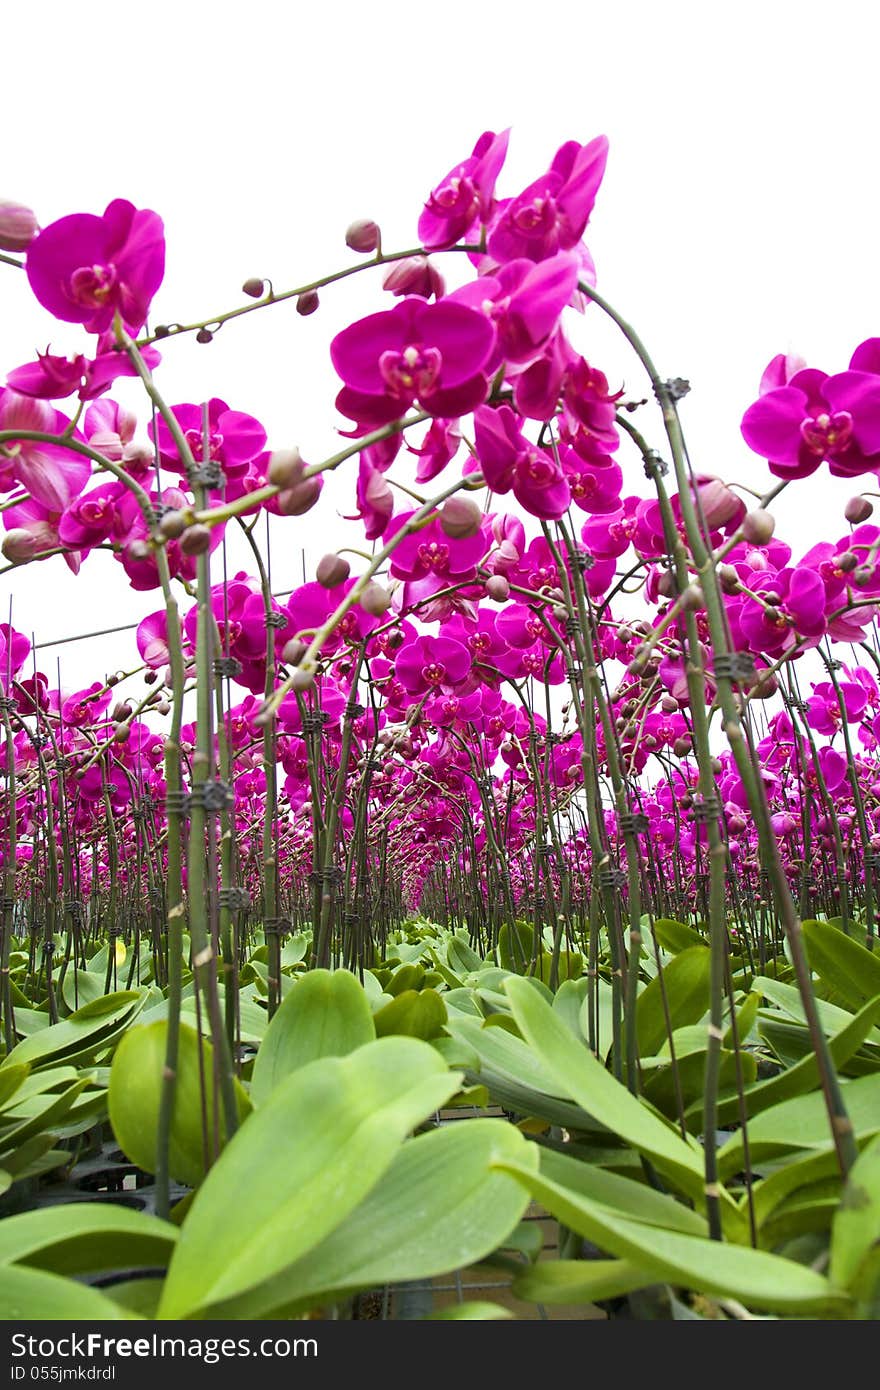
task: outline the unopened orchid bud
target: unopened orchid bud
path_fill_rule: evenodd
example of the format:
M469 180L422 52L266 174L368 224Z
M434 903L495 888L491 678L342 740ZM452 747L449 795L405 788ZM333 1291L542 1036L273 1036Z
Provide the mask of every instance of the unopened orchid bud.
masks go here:
M745 504L731 489L718 478L707 475L701 475L696 480L696 490L705 520L710 530L716 530L733 522L738 523L745 512Z
M316 670L310 670L298 669L292 673L291 680L292 689L296 692L302 693L311 688L314 684L316 674Z
M721 587L724 593L729 596L739 593L741 588L741 582L735 568L731 565L721 565L718 571L718 576Z
M834 566L842 573L852 573L859 565L859 557L857 553L853 551L845 551L838 555Z
M371 581L366 585L359 598L359 602L362 609L371 616L380 617L387 611L391 603L391 596L383 586Z
M439 514L439 522L444 534L454 539L464 539L476 536L480 531L483 515L478 505L471 499L453 496L446 501Z
M510 592L510 586L508 580L502 575L493 575L486 581L486 592L488 597L495 602L505 602L509 596Z
M164 716L170 712L171 707L168 701L162 698L155 706L156 712Z
M242 284L242 292L251 298L258 299L263 296L265 282L262 278L254 277L250 277Z
M747 514L741 524L742 533L745 540L750 544L760 546L765 546L773 536L775 529L775 519L772 514L763 509L759 508Z
M0 200L0 249L9 252L24 252L37 235L39 228L35 215L30 208L12 201Z
M132 708L130 704L124 701L118 701L112 711L110 716L113 721L118 723L124 721L130 717L132 713Z
M681 758L688 755L692 748L692 738L688 735L682 735L674 741L672 746L674 755Z
M852 525L858 525L868 520L873 513L873 505L867 498L860 496L855 496L848 501L844 510L845 519Z
M323 485L322 480L318 475L298 483L293 487L285 489L277 495L277 504L279 512L286 516L297 516L305 514L316 504L319 499Z
M158 672L149 668L144 674L144 683L148 685L153 685L158 679Z
M658 594L668 598L673 596L676 591L676 582L674 574L669 570L665 570L660 576L656 585Z
M23 528L14 528L5 534L0 548L4 557L12 563L21 563L27 561L42 550L46 548L45 543L31 532Z
M317 566L315 574L317 582L327 589L332 589L345 582L350 573L350 564L345 558L334 553L329 553L322 557Z
M130 734L130 726L126 723L117 723L114 728L113 733L113 740L118 743L122 743L128 741Z
M346 245L351 249L361 253L370 253L376 250L380 243L380 230L377 224L371 220L358 220L349 225L345 235Z
M211 532L209 527L200 524L196 524L186 528L180 537L179 543L182 553L190 557L201 555L209 549L211 540Z
M680 594L679 602L681 609L686 612L691 612L701 610L705 605L705 601L702 589L698 584L692 583Z
M555 605L552 610L552 615L558 622L563 623L568 619L569 613L567 608L561 605Z
M301 316L308 316L315 312L319 307L320 302L317 290L308 290L299 295L296 300L296 312Z
M750 699L770 699L778 690L778 681L773 673L765 669L759 669L757 673L756 678L749 688Z
M132 562L139 563L149 559L153 552L151 546L146 542L136 538L125 547L125 555Z
M443 297L445 290L445 282L442 276L425 256L417 256L403 259L390 267L383 279L383 288L395 295L417 295L426 299Z
M195 341L199 344L205 345L213 341L214 333L210 330L203 327L196 334Z
M305 466L298 449L294 448L276 451L271 454L266 472L267 483L282 488L292 487L302 479L302 474Z
M159 520L158 529L162 536L170 540L178 539L187 528L187 523L183 513L179 510L173 510L165 513Z
M865 588L873 581L875 574L875 567L871 565L861 565L852 572L852 582L856 587Z
M307 650L306 644L299 639L294 638L288 641L283 648L281 655L282 660L286 665L297 666Z

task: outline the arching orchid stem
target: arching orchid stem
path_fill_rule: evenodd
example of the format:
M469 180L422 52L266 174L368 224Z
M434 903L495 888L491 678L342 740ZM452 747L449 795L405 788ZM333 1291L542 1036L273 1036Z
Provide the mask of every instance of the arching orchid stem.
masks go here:
M800 923L775 842L765 792L750 760L730 679L718 675L716 682L725 719L725 731L755 818L762 849L789 944L810 1035L816 1054L832 1137L841 1172L846 1175L858 1155L854 1135L828 1045L818 1017ZM654 364L636 331L591 287L580 281L578 287L616 323L647 371L660 407L673 459L682 517L704 595L708 624L715 656L730 653L723 603L713 557L706 550L691 490L686 451L673 392L661 379Z
M142 348L155 342L208 328L215 332L227 322L277 303L281 303L346 279L371 268L427 254L421 246L398 252L379 254L366 260L289 290L277 292L272 290L260 299L191 324L181 324L177 323L161 326L160 330L137 340L136 347ZM478 245L460 244L443 250L460 253L477 252L481 249ZM21 268L21 263L3 255L0 259Z

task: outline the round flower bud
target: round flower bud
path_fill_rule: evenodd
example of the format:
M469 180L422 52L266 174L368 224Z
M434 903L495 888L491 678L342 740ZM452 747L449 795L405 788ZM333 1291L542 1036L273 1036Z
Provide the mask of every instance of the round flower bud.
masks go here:
M149 668L144 674L144 683L148 685L153 685L158 679L158 672Z
M129 718L132 713L132 707L127 701L118 701L115 705L110 716L113 721L119 723Z
M681 609L687 612L697 611L701 609L705 606L705 602L703 592L700 586L695 583L691 583L682 593L679 600Z
M359 603L363 610L371 616L380 617L387 611L391 603L391 596L385 588L372 581L366 585L360 596Z
M380 243L380 230L377 224L371 220L358 220L349 225L345 235L345 242L349 248L361 253L370 253L376 250Z
M212 331L206 328L201 328L196 335L196 342L203 345L212 342L214 335Z
M676 591L676 582L675 577L671 570L664 570L657 581L657 591L661 596L669 598L675 595Z
M679 702L675 697L670 694L665 694L660 701L661 708L664 712L669 713L677 712L680 707Z
M200 524L196 524L186 528L180 537L179 543L181 551L186 555L191 557L205 553L209 548L211 540L211 532L209 527Z
M0 249L10 252L24 252L37 235L39 228L35 215L30 208L12 201L0 200Z
M296 312L301 316L309 316L317 310L320 302L317 290L308 290L298 296L296 302Z
M174 540L179 538L188 527L183 513L179 510L173 510L165 513L159 520L158 529L162 536L169 540Z
M13 563L21 563L30 559L42 550L46 548L45 543L32 533L24 528L14 528L6 533L0 546L0 550L5 558Z
M739 593L741 588L741 582L734 566L730 565L721 565L718 571L719 582L724 593L729 596Z
M266 474L267 482L274 486L285 488L291 487L300 481L305 466L298 449L294 448L276 451L271 454Z
M317 476L304 480L293 487L284 490L278 494L277 499L278 508L281 514L287 516L297 516L305 514L318 502L322 488L322 481L320 477Z
M692 738L688 735L683 735L676 739L672 745L675 756L680 757L685 757L692 751Z
M315 679L316 672L313 670L296 670L292 675L292 690L300 692L304 692L313 686Z
M264 279L256 277L250 277L242 284L242 292L246 295L255 299L259 299L263 296L264 288Z
M327 589L332 589L345 582L350 573L350 564L345 558L334 553L330 553L323 556L316 568L316 576L317 582Z
M768 511L759 508L747 514L743 520L741 526L743 537L750 545L764 546L769 542L775 532L775 518Z
M860 496L855 496L848 501L844 510L845 519L852 525L858 525L865 522L873 513L873 505L868 499Z
M153 552L152 547L144 541L140 540L132 540L125 548L125 554L130 561L137 563L147 560L152 556Z
M301 660L307 649L306 644L299 639L294 638L288 641L282 650L281 659L286 665L297 666Z
M486 592L488 597L496 602L502 602L506 601L510 593L510 588L509 583L505 576L501 575L493 575L486 581Z
M130 728L128 724L124 723L117 723L114 728L113 733L113 740L118 743L125 743L130 737Z
M859 557L854 551L846 551L837 556L836 567L841 573L852 573L859 565Z
M474 537L480 532L483 515L478 505L471 499L453 496L446 501L439 514L440 527L446 535L454 539L462 539Z

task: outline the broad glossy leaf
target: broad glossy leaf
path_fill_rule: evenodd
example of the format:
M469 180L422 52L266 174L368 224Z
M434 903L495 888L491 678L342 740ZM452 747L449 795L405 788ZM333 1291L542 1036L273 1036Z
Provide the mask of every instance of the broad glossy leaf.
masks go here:
M643 1269L646 1283L666 1280L698 1292L739 1299L749 1307L804 1316L814 1313L833 1316L848 1308L847 1296L810 1268L762 1251L634 1223L561 1186L504 1160L498 1166L518 1176L534 1197L564 1223L612 1255Z
M756 1116L749 1124L748 1137L752 1162L800 1150L824 1150L832 1148L832 1138L823 1093L816 1091L778 1104ZM880 1075L875 1074L842 1083L842 1095L857 1137L866 1137L880 1132ZM736 1133L718 1153L719 1170L723 1178L741 1170L744 1162L742 1138Z
M14 1101L30 1072L30 1067L28 1063L13 1063L0 1066L0 1111L8 1107L9 1103Z
M320 1057L342 1056L375 1039L376 1031L365 991L353 974L344 970L330 971L321 969L309 972L297 981L276 1012L268 1027L254 1064L251 1093L255 1104L260 1104L280 1081L297 1069Z
M589 981L586 977L575 980L565 978L553 998L553 1010L563 1019L573 1036L581 1042L586 1041L586 1035L581 1026L581 1019L584 1015L584 1007Z
M165 1264L179 1235L175 1227L147 1213L109 1203L76 1202L15 1214L0 1221L0 1264L18 1263L60 1274L72 1274L117 1268Z
M590 1303L623 1295L652 1281L639 1264L631 1261L610 1259L566 1260L543 1260L512 1279L511 1292L520 1299L549 1305Z
M542 1063L565 1093L604 1125L654 1161L658 1168L673 1178L689 1195L703 1197L704 1171L702 1155L696 1148L692 1148L659 1117L615 1079L585 1046L580 1046L549 1007L522 981L512 977L505 983L515 1019Z
M528 970L536 948L536 930L531 924L519 920L514 924L504 923L500 929L497 950L498 962L502 968L517 974L523 974Z
M76 1011L84 1005L95 1001L104 996L104 977L91 969L84 970L71 968L65 974L62 986L62 995L65 1003L70 1011Z
M129 1030L118 1047L111 1070L109 1092L109 1115L118 1143L129 1159L150 1174L156 1171L157 1138L168 1023L161 1021ZM214 1134L213 1048L185 1023L181 1023L176 1087L169 1150L169 1166L172 1177L189 1186L198 1186L206 1172L206 1148L202 1128L202 1074L206 1079L206 1110L209 1136ZM249 1112L251 1103L237 1080L235 1086L240 1121ZM226 1140L221 1108L218 1126L221 1144Z
M653 931L660 946L671 953L676 954L694 946L706 946L705 939L695 928L673 919L660 918L653 921ZM650 926L645 922L646 927L650 931Z
M148 995L147 990L117 991L85 1005L62 1022L43 1029L20 1042L9 1054L4 1065L26 1062L35 1070L62 1064L80 1064L112 1045L130 1024L146 1003Z
M251 1318L277 1315L281 1308L319 1305L347 1292L389 1284L428 1279L477 1262L499 1247L521 1219L530 1198L520 1183L493 1170L492 1165L499 1157L517 1161L526 1169L537 1169L538 1154L517 1129L501 1119L475 1119L443 1126L411 1139L400 1148L389 1168L366 1197L327 1238L273 1280L226 1305L215 1306L212 1315Z
M279 1084L221 1154L193 1201L168 1273L161 1305L162 1318L184 1317L238 1295L272 1277L304 1255L338 1226L381 1178L409 1130L441 1107L462 1081L461 1073L450 1072L431 1045L415 1039L395 1037L374 1041L343 1058L323 1058L305 1065Z
M872 1254L880 1245L880 1140L874 1139L859 1156L849 1173L832 1226L830 1272L831 1279L840 1286L856 1290L860 1282L860 1273ZM860 1296L870 1295L871 1289L860 1290Z
M815 1055L810 1054L776 1076L747 1087L744 1091L746 1114L752 1117L774 1105L813 1089L819 1085L819 1070ZM880 1016L880 996L863 1007L829 1043L829 1050L836 1068L841 1068L858 1049L873 1029ZM734 1096L718 1103L718 1123L723 1126L739 1119L739 1100Z
M703 1216L677 1201L670 1195L657 1191L646 1184L609 1172L593 1164L548 1147L540 1147L540 1171L550 1180L637 1222L702 1236L708 1235L708 1226Z
M663 1004L663 988L665 992L672 1030L697 1023L708 1010L711 952L703 944L684 949L672 959L659 976L651 981L638 997L636 1007L636 1021L639 1052L643 1057L650 1057L658 1052L668 1036Z
M137 1316L111 1300L96 1289L54 1274L13 1264L0 1265L0 1306L4 1320L25 1323L33 1321L80 1321L92 1324L113 1320L128 1320Z
M441 995L435 989L428 988L420 990L406 990L395 997L373 1015L376 1036L402 1035L429 1040L437 1038L441 1033L447 1021L447 1011Z
M848 1007L857 1010L867 1001L880 994L880 956L829 924L817 921L805 921L802 925L810 965L824 983L830 987Z

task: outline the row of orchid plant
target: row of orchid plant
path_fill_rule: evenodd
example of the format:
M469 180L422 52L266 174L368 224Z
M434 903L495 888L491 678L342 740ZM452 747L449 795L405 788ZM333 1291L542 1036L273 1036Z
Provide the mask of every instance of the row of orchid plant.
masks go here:
M512 198L495 195L509 135L489 133L429 194L418 222L418 248L389 255L373 222L353 223L345 239L363 261L286 292L248 279L245 304L199 324L147 324L164 275L164 227L156 213L116 199L102 215L74 214L40 230L27 208L0 206L1 259L23 269L38 303L91 337L79 355L45 354L9 372L0 395L0 478L6 555L21 608L28 608L24 566L60 555L74 576L95 551L107 551L135 591L157 591L160 607L137 627L139 695L113 675L68 693L37 667L30 642L9 623L0 627L5 753L2 954L24 937L53 1022L65 973L104 935L148 943L170 1002L162 1162L173 1098L185 927L231 1133L235 1128L236 1019L229 986L256 930L266 934L270 1017L281 1002L284 935L311 926L315 967L373 965L389 930L413 909L468 931L485 952L518 917L538 923L552 938L551 989L564 977L570 952L608 943L619 1023L636 1000L644 925L657 917L702 922L714 954L705 1107L711 1133L729 950L763 973L787 954L803 998L842 1171L856 1156L842 1092L818 1018L799 920L821 912L874 947L874 872L880 861L880 694L873 626L880 602L879 534L866 496L854 496L830 538L802 554L775 534L772 497L826 464L833 475L870 480L880 468L880 338L859 345L847 370L830 376L787 356L773 359L743 420L743 437L779 481L764 496L690 468L677 407L688 383L661 377L636 331L601 297L583 238L606 165L606 139L562 144L546 172ZM171 405L163 393L160 351L188 332L206 344L229 320L292 300L301 316L355 269L382 273L382 291L398 300L341 330L331 345L345 445L317 463L269 442L260 421L220 399ZM359 541L320 560L313 581L275 596L257 528L266 512L291 531L319 501L328 469L350 476ZM618 389L580 352L595 314L608 314L628 341L658 403L662 434L641 423L647 405ZM145 432L111 392L125 376L143 383L150 417ZM230 527L250 549L252 571L217 579ZM16 1045L15 1001L6 971L0 999L6 1050ZM448 291L439 264L471 277ZM706 1178L711 1192L715 1146L706 1144ZM638 1087L635 1050L624 1071Z

